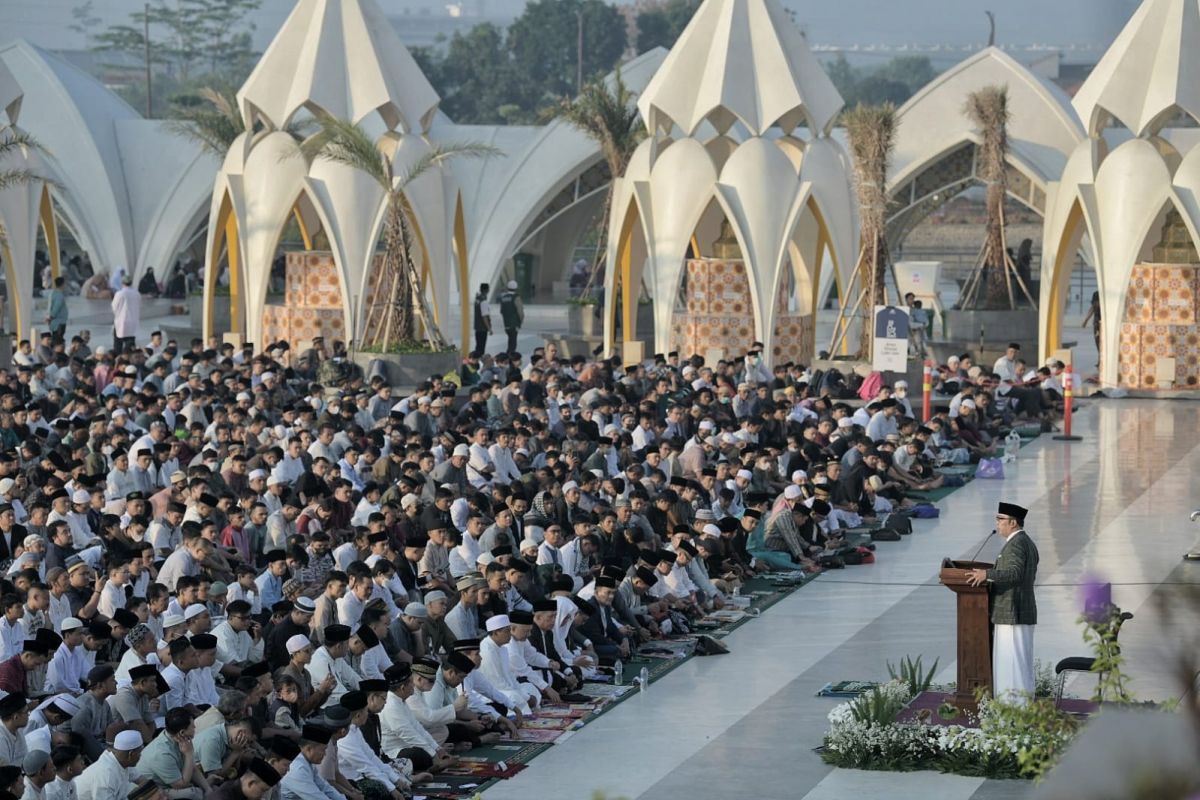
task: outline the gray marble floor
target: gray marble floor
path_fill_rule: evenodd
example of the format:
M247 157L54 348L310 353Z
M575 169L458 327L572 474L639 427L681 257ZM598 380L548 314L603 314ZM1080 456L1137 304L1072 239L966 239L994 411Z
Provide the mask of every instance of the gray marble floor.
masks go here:
M918 522L915 534L898 543L880 544L878 563L824 575L730 636L731 655L693 660L539 758L523 773L488 790L486 800L539 797L551 786L556 798L584 800L599 791L611 797L693 800L721 795L776 800L855 798L926 798L1005 800L1030 796L1031 787L1024 782L992 781L922 772L907 775L831 769L816 755L833 701L813 695L827 680L886 678L886 664L908 654L940 659L939 680L954 676L954 607L951 594L937 583L936 572L942 556L967 557L983 543L999 500L1010 500L1031 508L1027 527L1040 549L1039 623L1035 641L1036 658L1052 664L1064 656L1085 654L1077 623L1079 583L1090 576L1112 581L1115 602L1137 615L1121 636L1138 699L1159 699L1178 695L1165 654L1165 634L1156 602L1176 590L1172 582L1200 581L1200 566L1180 563L1180 555L1196 544L1200 530L1186 520L1200 493L1200 405L1185 401L1127 401L1094 402L1075 419L1083 441L1067 444L1044 437L1024 450L1003 481L976 481L943 501L940 520ZM1089 679L1068 682L1068 692L1090 693ZM999 541L986 542L980 558L994 559Z

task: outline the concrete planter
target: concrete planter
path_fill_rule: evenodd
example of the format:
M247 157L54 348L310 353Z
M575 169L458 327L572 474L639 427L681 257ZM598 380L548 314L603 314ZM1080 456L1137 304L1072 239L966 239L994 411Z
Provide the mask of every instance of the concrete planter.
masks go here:
M1036 361L1038 348L1038 312L1036 308L1023 307L1013 310L946 310L944 330L934 329L931 344L935 353L940 356L943 349L949 352L971 352L980 364L990 365L995 359L1004 354L1007 344L1013 342L1020 344L1022 353L1030 364ZM983 342L982 352L980 346L981 337Z
M354 353L353 362L363 369L365 375L369 380L374 362L382 363L388 383L395 387L412 387L428 379L433 374L443 376L457 369L460 363L460 356L457 350L440 353L388 354L372 353Z
M584 337L603 336L603 317L596 315L597 305L580 305L572 303L567 305L568 325L569 333L574 336Z

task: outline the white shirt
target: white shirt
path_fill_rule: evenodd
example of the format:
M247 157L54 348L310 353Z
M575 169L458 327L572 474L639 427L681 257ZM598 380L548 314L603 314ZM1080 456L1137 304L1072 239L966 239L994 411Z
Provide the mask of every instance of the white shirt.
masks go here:
M509 665L515 678L526 678L530 684L540 691L550 685L543 675L542 670L549 670L550 660L545 655L537 651L528 640L520 641L514 638L504 647L509 659Z
M338 741L339 769L346 778L352 781L364 779L371 779L383 784L390 791L400 787L407 787L409 782L405 776L390 765L383 763L366 742L360 728L352 725L346 735Z
M335 659L331 657L326 647L322 646L315 651L310 662L305 668L313 682L313 686L319 686L327 675L332 673L336 679L335 687L324 705L328 706L336 703L346 691L358 690L359 677L343 658Z
M88 767L74 780L78 800L109 800L126 797L131 789L131 771L135 777L139 774L135 771L122 767L111 751L106 750L97 761Z
M521 476L520 471L515 464L511 449L501 447L497 444L492 444L488 452L495 467L494 480L501 483L506 484L519 480Z
M98 606L98 612L108 618L112 618L116 610L125 608L126 598L123 586L116 586L109 580L105 584L102 590Z
M217 639L217 659L224 664L261 660L263 652L263 645L261 641L256 643L251 635L245 631L235 631L227 620L217 626L213 632Z
M160 665L157 653L151 651L144 661L133 648L129 648L123 655L116 670L115 676L118 688L123 688L131 685L130 669L146 664Z
M251 589L246 589L239 583L229 584L227 598L228 602L232 602L235 600L244 600L250 603L252 614L260 614L262 610L261 601L261 596L257 590L257 586Z
M380 712L381 732L381 752L393 759L397 757L400 751L412 747L419 747L432 756L436 754L439 748L438 744L424 728L406 703L395 693L389 692L384 709Z
M481 663L480 670L487 680L509 699L508 706L521 709L524 714L530 712L529 704L532 699L524 690L511 670L508 653L489 636L481 639L480 646Z
M170 687L163 698L162 708L168 709L182 706L186 704L185 695L187 675L173 663L160 672L163 678Z
M478 444L472 443L469 448L470 456L467 465L467 474L469 482L478 489L490 486L491 478L484 475L483 471L493 470L495 466L492 460L489 450Z
M91 667L85 648L81 644L72 650L67 644L62 643L47 666L45 687L51 693L66 692L77 696L83 691L81 682Z
M69 597L65 593L60 597L55 597L54 592L49 592L49 607L47 611L50 620L53 627L56 632L61 633L61 625L64 620L72 615Z
M116 292L112 300L111 305L115 335L123 338L136 336L140 318L140 294L131 286L125 286Z
M302 477L305 471L303 460L300 458L293 458L286 454L275 466L271 474L289 485L294 485L297 480Z
M22 652L26 633L24 626L20 619L10 624L7 617L0 617L0 661L6 660Z
M393 663L382 644L377 644L364 652L360 658L357 671L360 676L365 679L383 679L385 670Z
M471 533L466 533L461 544L451 549L449 556L449 566L451 577L458 578L477 568L477 561L480 551L478 540Z

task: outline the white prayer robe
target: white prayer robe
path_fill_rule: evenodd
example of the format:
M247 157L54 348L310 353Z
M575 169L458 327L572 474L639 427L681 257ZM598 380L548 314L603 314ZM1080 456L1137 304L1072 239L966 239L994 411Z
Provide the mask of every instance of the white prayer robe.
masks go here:
M59 646L47 667L45 688L48 692L55 693L67 692L73 695L78 695L83 691L81 682L91 668L84 648L81 644L72 650L65 642Z
M1005 699L1022 705L1034 694L1035 682L1033 647L1034 625L1010 625L996 624L994 628L993 653L993 690L996 697Z
M550 660L543 654L536 650L528 640L519 641L514 638L504 647L509 659L510 668L516 678L525 677L529 684L541 692L551 684L546 679L543 670L549 670Z
M399 752L410 747L420 747L431 756L435 756L440 746L422 725L409 706L394 693L389 692L384 709L380 712L381 732L381 752L394 759L398 756Z
M348 780L354 781L368 779L382 783L390 791L400 788L406 788L409 784L407 777L390 765L383 763L366 742L360 728L351 725L347 734L338 741L339 769Z
M530 713L530 707L537 704L540 694L534 687L526 683L519 683L512 671L507 652L489 636L482 639L480 646L481 663L480 670L487 679L508 699L507 706L520 709L522 713Z

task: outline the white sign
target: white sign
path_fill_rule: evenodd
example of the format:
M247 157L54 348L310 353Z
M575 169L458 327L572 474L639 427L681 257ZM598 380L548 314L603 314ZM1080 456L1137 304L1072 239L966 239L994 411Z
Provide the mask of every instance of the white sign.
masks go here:
M907 308L892 306L875 306L874 317L874 331L872 368L877 371L907 372L909 319Z

